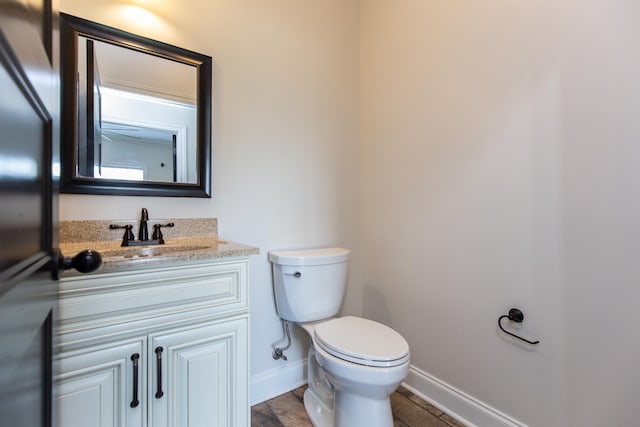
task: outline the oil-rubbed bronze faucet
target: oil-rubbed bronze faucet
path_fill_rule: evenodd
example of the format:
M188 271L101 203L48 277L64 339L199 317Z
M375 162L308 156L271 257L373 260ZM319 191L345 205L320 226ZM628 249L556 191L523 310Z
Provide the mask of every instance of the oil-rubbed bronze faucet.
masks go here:
M149 240L147 221L148 223L148 211L146 208L142 208L139 228L138 235L138 240L141 241L145 241L145 242Z
M125 225L120 225L112 224L108 227L111 229L124 229L125 231L123 237L121 246L159 245L165 243L161 230L161 227L173 227L175 223L159 224L154 224L154 232L151 240L149 240L148 227L148 223L149 217L147 208L142 208L138 236L138 240L136 240L132 230L133 226L129 224Z

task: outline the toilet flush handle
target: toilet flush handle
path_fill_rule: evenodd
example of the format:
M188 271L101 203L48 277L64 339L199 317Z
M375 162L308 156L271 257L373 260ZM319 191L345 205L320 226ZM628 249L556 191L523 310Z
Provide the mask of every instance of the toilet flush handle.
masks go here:
M296 272L294 273L284 273L285 276L291 276L296 278L300 278L302 275L302 273L300 272Z

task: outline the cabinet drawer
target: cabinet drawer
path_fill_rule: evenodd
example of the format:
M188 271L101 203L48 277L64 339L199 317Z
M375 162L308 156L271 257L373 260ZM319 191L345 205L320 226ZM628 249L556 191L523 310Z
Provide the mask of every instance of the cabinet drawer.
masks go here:
M59 335L66 341L65 336L71 339L82 339L82 331L91 332L95 336L96 329L104 329L103 334L117 334L120 328L125 328L129 332L136 329L142 331L153 327L159 322L165 324L185 319L224 316L237 312L247 312L247 260L190 264L144 270L99 274L89 276L62 278L60 285L59 312Z

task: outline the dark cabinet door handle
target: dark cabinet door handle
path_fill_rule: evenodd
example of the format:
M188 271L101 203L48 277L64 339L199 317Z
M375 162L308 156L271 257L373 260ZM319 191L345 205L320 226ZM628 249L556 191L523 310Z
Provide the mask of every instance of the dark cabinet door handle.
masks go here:
M157 363L157 390L155 394L155 398L159 398L163 397L162 384L162 359L163 347L156 347L155 351L156 355Z
M134 353L131 357L131 360L133 364L133 397L129 407L134 408L139 405L138 393L139 375L139 360L140 356L138 353Z

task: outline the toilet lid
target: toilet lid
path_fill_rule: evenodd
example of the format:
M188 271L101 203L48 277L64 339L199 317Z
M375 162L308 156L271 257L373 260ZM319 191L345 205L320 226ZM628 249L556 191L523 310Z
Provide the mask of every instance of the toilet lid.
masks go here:
M316 343L327 352L339 358L355 363L368 366L383 367L399 366L409 360L409 346L405 339L398 333L392 329L382 324L362 318L348 316L321 323L315 326L314 335Z

